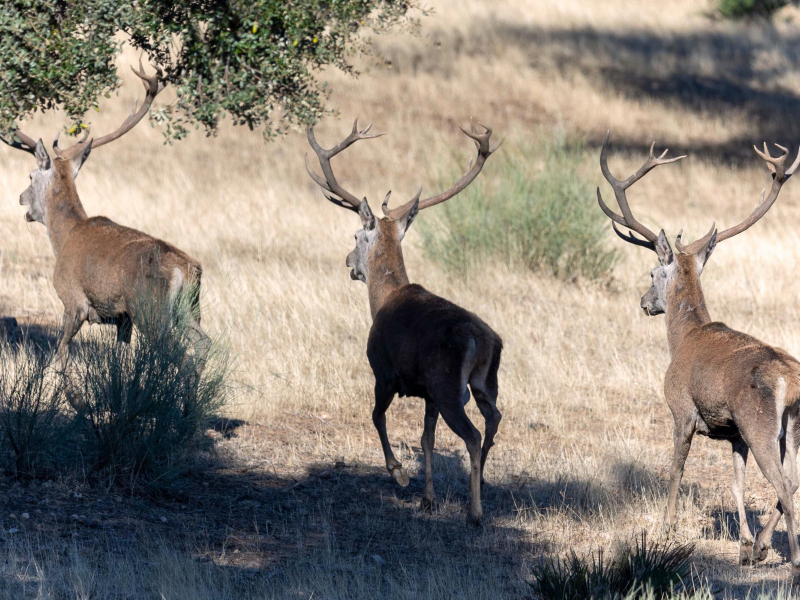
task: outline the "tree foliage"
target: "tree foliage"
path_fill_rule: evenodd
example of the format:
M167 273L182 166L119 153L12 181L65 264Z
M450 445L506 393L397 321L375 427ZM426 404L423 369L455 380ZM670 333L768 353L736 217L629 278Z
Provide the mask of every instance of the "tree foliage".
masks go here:
M262 129L266 138L281 133L293 124L316 122L325 112L326 86L314 76L327 64L349 73L357 73L347 59L353 52L369 52L368 32L381 33L393 28L412 30L418 28L416 0L137 0L5 0L0 8L0 133L12 132L17 122L40 110L62 108L72 123L71 131L78 130L88 110L97 109L100 96L108 96L121 85L115 62L125 43L142 52L149 62L162 68L177 97L171 104L160 107L153 117L165 124L168 140L184 138L190 126L203 127L208 135L216 132L220 120L228 116L235 124Z
M797 4L797 0L721 0L719 4L720 13L725 17L735 19L754 17L770 17L780 9L790 4Z

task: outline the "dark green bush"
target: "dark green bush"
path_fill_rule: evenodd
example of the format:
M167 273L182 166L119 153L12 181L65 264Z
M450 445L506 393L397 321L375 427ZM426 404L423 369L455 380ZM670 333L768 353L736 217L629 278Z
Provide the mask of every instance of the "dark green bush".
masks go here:
M491 176L482 176L458 197L422 215L419 228L426 254L454 274L464 277L474 267L489 261L501 261L511 266L547 273L564 280L601 278L609 272L616 255L606 245L608 221L597 207L593 188L580 171L584 148L557 138L546 146L544 153L526 148L505 148L490 159L486 167Z
M610 561L606 562L602 550L587 557L580 557L572 550L566 558L545 558L533 567L534 581L533 586L541 598L548 600L612 600L648 598L659 600L672 597L677 590L695 590L697 577L693 575L690 559L694 551L694 544L681 545L666 543L658 543L648 546L646 536L643 532L633 544L627 543L619 547Z
M792 0L721 0L719 4L719 10L722 15L727 18L737 19L749 17L770 17L777 11L791 3L798 4Z

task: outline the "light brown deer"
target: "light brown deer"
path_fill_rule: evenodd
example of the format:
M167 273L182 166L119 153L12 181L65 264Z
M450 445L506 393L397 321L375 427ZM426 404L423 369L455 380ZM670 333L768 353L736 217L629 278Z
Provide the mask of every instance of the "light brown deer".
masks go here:
M623 181L613 178L607 165L608 133L601 152L600 162L603 175L612 187L622 215L616 214L608 208L597 190L599 206L611 220L615 232L625 241L656 251L660 265L651 272L652 288L641 298L641 307L647 315L665 314L671 361L665 377L665 396L674 418L674 446L665 523L668 531L674 529L677 523L675 506L686 460L694 433L728 441L732 444L734 475L732 490L740 521L740 563L747 564L765 559L772 535L782 513L785 517L793 566L800 567L800 553L795 525L793 496L798 487L796 456L800 438L798 411L800 405L800 363L783 350L767 345L748 335L731 329L722 323L711 321L700 284L700 275L716 244L746 230L762 218L775 202L783 185L800 163L800 156L789 169L784 168L788 150L778 145L783 154L777 158L770 156L765 143L763 153L756 149L771 171L773 180L770 192L742 223L720 232L713 227L702 239L683 245L679 232L674 254L663 230L658 236L635 219L626 200L626 190L656 166L678 161L685 156L665 160L666 150L656 159L652 145L649 158L636 173ZM745 465L751 450L764 475L777 492L777 506L755 542L748 526L744 504ZM620 233L616 223L630 229L628 236Z
M490 148L491 129L486 127L483 134L462 129L477 145L478 155L468 170L451 189L436 196L420 200L421 190L408 202L394 209L388 208L389 192L382 204L384 218L374 217L365 197L360 201L337 183L330 162L332 158L358 140L378 137L384 134L369 134L370 125L359 132L356 121L349 137L327 151L316 142L312 127L307 130L308 141L318 157L324 178L315 173L306 159L307 170L329 201L359 214L363 228L355 234L356 248L347 256L346 265L352 268L350 277L367 283L371 314L373 319L367 346L367 356L375 377L375 406L371 417L379 435L388 472L404 488L409 482L408 474L393 454L387 434L385 413L396 395L422 397L426 403L424 430L421 441L425 459L425 484L422 502L422 509L431 510L434 502L432 466L436 424L440 413L451 429L465 442L470 458L470 488L471 498L468 520L477 524L482 518L481 491L483 469L501 418L496 402L498 391L497 375L502 347L501 338L477 316L409 281L403 261L401 241L419 211L450 199L469 185L481 170L487 158L496 148ZM485 439L481 448L481 435L471 422L464 408L470 397L470 389L485 420Z
M191 318L187 330L198 377L204 365L209 346L209 339L200 327L199 290L202 270L200 264L184 252L165 242L138 231L119 225L104 217L87 217L78 195L74 180L92 150L117 139L133 128L147 113L153 100L165 85L160 81L161 69L153 76L146 76L140 61L140 71L133 70L143 82L146 94L142 107L134 110L117 130L95 140L88 138L88 129L80 142L66 149L58 148L58 136L53 146L56 156L51 159L41 140L37 142L19 130L14 132L15 139L3 141L12 147L34 154L38 168L30 173L30 186L20 195L20 204L28 207L25 220L45 224L56 260L54 272L54 287L64 306L63 334L56 353L62 372L66 372L70 343L84 322L116 324L118 341L130 342L133 324L137 324L137 308L143 301L169 313L180 294L191 294ZM71 391L70 400L77 409L83 402Z

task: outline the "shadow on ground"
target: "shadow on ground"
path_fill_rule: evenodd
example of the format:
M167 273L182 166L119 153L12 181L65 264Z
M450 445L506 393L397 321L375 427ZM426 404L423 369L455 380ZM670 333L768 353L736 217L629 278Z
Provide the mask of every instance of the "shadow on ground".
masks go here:
M738 128L746 123L747 134L718 141L694 141L689 148L679 140L659 137L658 147L669 147L676 155L684 153L729 164L740 164L756 160L751 146L765 141L782 144L795 152L800 142L800 95L786 84L800 75L800 34L780 32L767 24L721 27L709 24L708 28L672 31L630 28L601 29L588 26L569 28L549 28L494 19L486 21L464 33L439 31L430 35L435 44L411 47L388 42L380 48L380 54L392 62L392 73L428 72L447 78L455 73L453 66L458 58L479 56L488 60L511 50L520 52L528 68L550 77L569 81L578 75L610 97L620 96L667 108L676 107L714 119L734 119ZM641 131L642 135L627 139L614 135L616 151L647 152L651 141L649 131ZM591 146L600 146L606 123L598 122L588 141ZM554 116L541 111L541 121L551 123Z

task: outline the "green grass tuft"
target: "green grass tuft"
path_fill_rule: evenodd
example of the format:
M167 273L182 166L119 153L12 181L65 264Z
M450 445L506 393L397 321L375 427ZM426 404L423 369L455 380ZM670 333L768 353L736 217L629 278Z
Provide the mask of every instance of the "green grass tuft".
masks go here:
M694 550L694 544L676 545L668 543L648 546L645 533L633 543L620 546L610 562L605 562L602 550L587 557L580 557L572 550L566 558L546 558L533 567L534 587L541 598L548 600L606 600L650 598L657 599L672 598L678 590L693 590L697 587L690 560Z
M426 254L456 276L465 277L473 270L493 261L500 261L512 267L546 273L567 281L583 278L593 280L608 276L616 254L606 246L607 220L597 206L592 185L580 172L584 149L581 144L568 143L559 135L545 146L544 153L524 148L505 148L490 159L491 179L480 178L460 195L420 219L420 230Z

